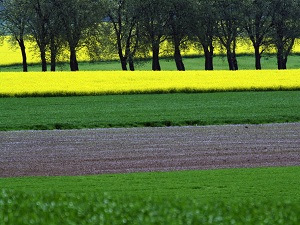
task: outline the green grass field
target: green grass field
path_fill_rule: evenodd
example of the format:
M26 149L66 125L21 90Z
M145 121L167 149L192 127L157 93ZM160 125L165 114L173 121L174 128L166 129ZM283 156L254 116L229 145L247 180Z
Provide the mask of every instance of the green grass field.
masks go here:
M0 179L1 187L5 189L0 194L0 221L8 221L4 224L132 224L281 224L299 224L300 203L299 180L300 167L284 167L278 168L229 169L215 170L145 173L115 174L96 176L62 177L40 177L10 178Z
M272 167L270 168L221 169L216 170L181 171L173 172L157 172L101 175L96 176L46 177L1 178L0 182L3 189L35 193L59 192L60 193L95 193L100 194L107 193L112 196L118 198L125 197L129 199L134 197L145 198L190 198L205 202L210 201L222 200L236 202L243 200L252 199L259 201L270 199L280 201L286 200L291 201L300 201L300 193L299 189L300 181L298 178L300 171L300 167Z
M300 167L282 167L278 168L257 168L147 173L115 174L96 176L0 178L0 225L34 224L38 225L51 224L169 224L175 225L184 224L247 224L251 225L266 224L300 225L300 199L299 182ZM39 98L0 98L0 130L42 129L149 126L228 124L286 122L300 122L300 91L277 91L275 92L226 92L222 93L121 95ZM102 63L80 63L80 70L120 70L119 62L104 62ZM189 58L185 60L187 70L203 69L203 58ZM253 69L254 58L249 56L239 56L240 69ZM276 57L263 58L263 69L276 69ZM227 69L226 59L222 57L215 57L215 69ZM162 70L175 70L174 60L162 60ZM288 68L299 68L297 55L289 57ZM22 71L20 65L6 67L1 66L0 71ZM149 61L137 66L138 70L149 70L151 66ZM69 70L68 64L58 66L57 70ZM33 65L28 69L39 71L40 65Z
M253 123L290 122L295 122L300 121L300 91L276 91L274 92L235 92L213 93L184 94L180 93L174 94L154 94L93 96L44 98L40 97L34 98L0 98L0 130L41 129L60 129L83 128L110 127L153 126L192 125L227 124Z
M121 66L119 61L105 61L101 62L79 62L79 69L82 71L115 70L121 70ZM204 70L204 56L192 56L190 57L184 57L183 60L187 71L188 70ZM246 70L255 69L254 55L238 55L239 69ZM261 60L262 65L262 69L277 69L277 62L276 55L264 55ZM228 65L226 56L218 55L214 57L214 70L228 70ZM300 56L297 54L293 54L289 56L287 65L288 69L296 69L300 68L300 62L299 60ZM160 62L161 64L162 70L176 70L175 62L173 58L162 58ZM22 64L17 64L15 65L4 65L0 66L0 72L22 71ZM151 59L140 61L136 64L136 70L151 70ZM69 63L62 63L57 65L57 71L69 71ZM28 69L30 71L41 71L41 67L40 64L29 64ZM50 64L48 69L50 70Z

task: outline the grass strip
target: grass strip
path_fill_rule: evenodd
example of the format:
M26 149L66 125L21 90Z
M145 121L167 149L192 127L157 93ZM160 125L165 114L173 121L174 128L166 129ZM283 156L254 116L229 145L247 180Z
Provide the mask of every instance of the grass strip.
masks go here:
M185 225L196 224L240 224L255 225L259 224L294 225L299 225L300 204L283 201L242 201L238 203L228 203L221 201L207 203L203 203L192 199L172 199L168 200L164 199L157 200L141 198L127 199L123 198L117 199L106 196L101 197L97 195L81 194L78 195L50 193L43 195L21 193L8 191L0 193L0 216L1 224L27 225L69 224L96 225L101 224L105 225L124 224L137 225L142 224L146 225L159 224Z
M54 129L70 129L112 127L162 126L202 125L219 124L238 124L249 123L253 124L264 123L287 122L296 122L300 121L300 91L277 91L275 92L238 92L183 94L161 94L127 95L89 96L44 98L40 97L32 98L0 98L0 130Z
M1 189L6 189L25 192L38 193L56 192L65 193L96 193L100 194L107 193L112 196L119 197L132 197L171 198L175 197L182 198L189 198L198 199L199 201L222 200L237 202L243 199L254 199L258 201L269 200L269 199L281 201L282 200L296 201L300 200L300 193L299 189L300 181L298 178L300 171L300 167L272 167L268 168L221 169L217 170L175 171L177 172L156 172L100 175L88 176L73 176L67 177L63 176L51 177L31 177L9 178L0 178Z
M63 224L81 223L86 224L194 224L299 224L300 207L300 195L299 188L300 182L298 178L300 167L279 167L275 168L256 168L169 172L118 174L95 176L63 177L33 177L0 179L1 187L5 188L0 192L0 219L6 224Z

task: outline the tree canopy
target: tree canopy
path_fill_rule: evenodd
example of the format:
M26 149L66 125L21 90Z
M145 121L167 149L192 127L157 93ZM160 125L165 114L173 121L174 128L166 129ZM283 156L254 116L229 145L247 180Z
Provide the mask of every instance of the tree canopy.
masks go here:
M253 46L255 58L254 64L256 69L261 69L260 61L263 53L271 48L276 49L278 69L286 69L287 59L295 43L296 38L300 38L300 3L293 0L189 0L184 1L176 0L34 0L0 0L0 8L1 30L12 38L20 47L23 60L23 71L27 71L26 49L24 40L30 39L35 42L40 56L43 71L47 71L47 64L50 59L51 70L55 71L56 63L58 56L67 50L69 54L70 70L74 71L79 70L77 59L77 51L83 47L88 48L89 55L93 58L99 58L103 55L114 55L119 57L122 70L134 70L134 63L139 57L152 56L152 70L161 70L160 59L162 44L167 43L169 47L168 52L172 54L178 70L185 70L184 63L180 52L190 46L195 46L204 52L205 60L204 70L213 70L214 48L222 48L227 57L229 70L237 70L236 45L239 39L249 39Z

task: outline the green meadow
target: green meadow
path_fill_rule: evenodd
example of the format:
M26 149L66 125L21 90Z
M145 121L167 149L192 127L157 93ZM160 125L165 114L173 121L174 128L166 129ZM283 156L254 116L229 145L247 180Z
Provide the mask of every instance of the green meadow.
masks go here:
M271 91L269 92L233 92L211 93L200 93L152 94L128 95L89 96L73 97L58 97L14 98L0 98L0 130L56 129L70 129L112 127L163 126L198 125L223 124L236 124L249 123L253 124L264 123L289 122L300 122L300 91Z
M300 167L282 167L280 168L256 168L166 172L139 173L125 174L113 174L97 176L57 177L33 177L0 179L0 184L3 189L0 193L0 220L7 224L254 224L299 224L300 218L300 195L299 188L300 182L298 178Z
M285 201L285 200L298 202L300 199L300 192L299 190L300 180L297 179L300 172L300 167L272 167L268 168L221 169L215 170L184 171L170 172L153 172L118 174L111 174L92 176L74 176L66 177L62 176L52 177L34 177L0 178L1 188L8 190L21 191L31 193L48 193L53 192L57 193L90 194L101 194L105 193L115 198L120 198L125 197L129 199L137 197L140 198L187 198L196 199L201 202L214 201L222 201L239 202L243 200L247 200L254 199L258 201L267 200Z

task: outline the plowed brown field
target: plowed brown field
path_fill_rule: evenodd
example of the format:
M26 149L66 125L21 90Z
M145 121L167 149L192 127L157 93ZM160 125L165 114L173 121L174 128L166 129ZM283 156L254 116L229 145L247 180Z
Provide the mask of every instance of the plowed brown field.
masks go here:
M119 173L149 171L162 171L208 169L244 167L287 166L300 165L300 123L288 123L286 124L243 125L206 126L184 127L142 128L126 128L46 131L24 131L0 132L0 177L29 176L84 175L111 173Z

